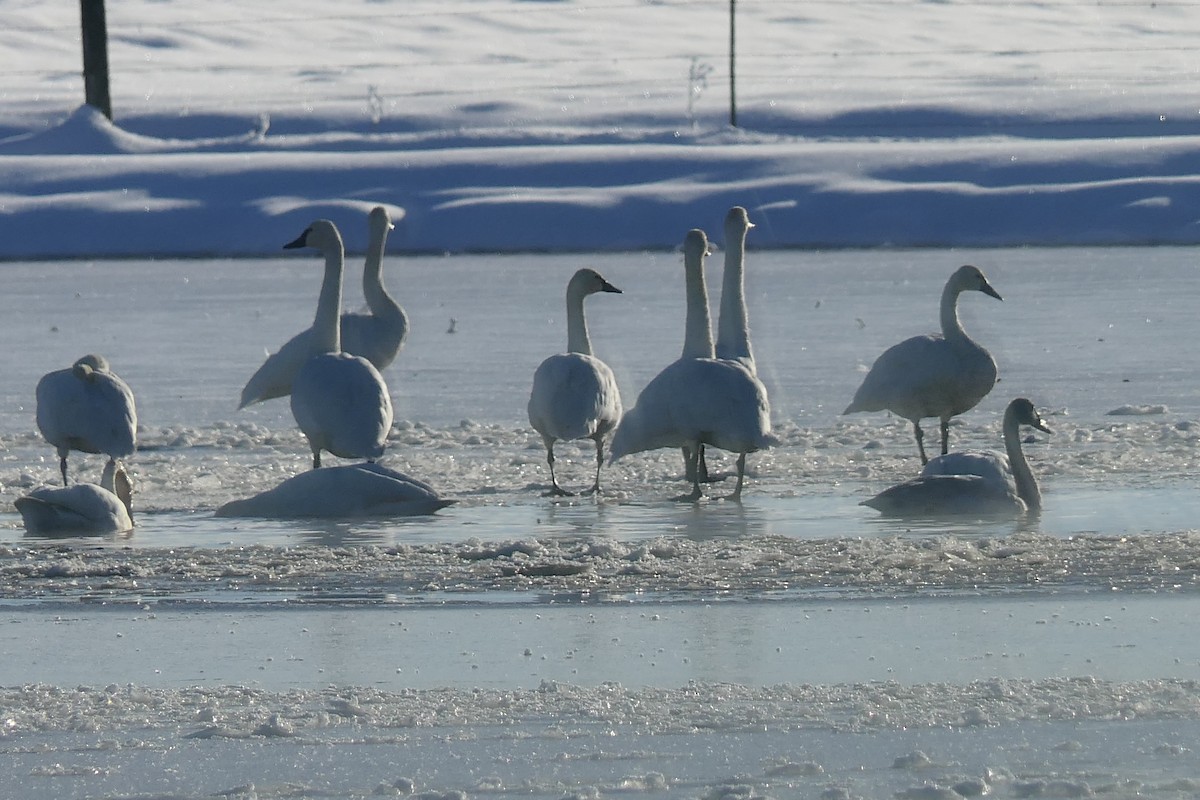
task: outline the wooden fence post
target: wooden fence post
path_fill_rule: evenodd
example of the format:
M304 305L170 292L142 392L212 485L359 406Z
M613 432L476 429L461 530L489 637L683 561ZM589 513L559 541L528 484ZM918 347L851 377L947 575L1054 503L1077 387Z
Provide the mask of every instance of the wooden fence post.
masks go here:
M729 35L729 69L730 91L730 126L737 128L736 76L736 39L735 32L736 0L730 0Z
M107 36L104 0L80 0L83 56L83 74L85 89L85 102L101 111L111 121L112 111L109 87L109 71L107 49Z

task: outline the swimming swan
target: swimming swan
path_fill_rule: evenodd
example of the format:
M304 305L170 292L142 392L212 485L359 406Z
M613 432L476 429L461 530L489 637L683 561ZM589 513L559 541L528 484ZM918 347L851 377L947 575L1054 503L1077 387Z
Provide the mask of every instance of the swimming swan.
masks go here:
M929 417L940 418L942 455L948 452L949 419L973 408L996 384L997 368L990 354L966 334L958 317L957 308L958 296L965 291L980 291L999 300L1001 296L991 286L978 268L966 264L954 272L944 287L940 307L942 333L911 337L889 348L875 362L843 414L888 410L912 422L922 464L928 463L919 420Z
M21 514L27 533L44 535L53 534L66 535L122 533L133 529L131 506L132 484L122 466L112 458L105 465L100 484L80 483L65 488L43 487L15 500L14 504Z
M340 351L339 314L344 257L342 240L336 226L328 220L316 220L300 237L284 246L288 249L311 247L320 250L325 258L325 269L310 341L310 355L296 373L291 392L291 409L298 425L309 441L313 456L313 468L320 468L323 449L339 457L374 459L382 456L393 419L393 410L387 387L380 373L367 359Z
M455 502L440 497L428 484L377 464L362 464L342 465L304 472L285 480L275 487L246 499L230 501L217 509L215 515L219 517L247 517L281 519L323 518L328 519L380 516L410 516L431 514Z
M369 238L362 280L363 292L370 314L343 313L340 318L342 351L364 357L381 371L393 362L406 340L409 324L405 311L388 293L382 281L382 264L388 234L394 227L386 209L379 205L368 214ZM276 352L270 355L249 380L242 390L239 409L255 403L290 394L295 374L308 356L312 331L306 329L289 340Z
M583 304L586 296L599 292L622 293L594 270L585 267L577 271L569 281L566 291L566 314L568 333L567 352L547 357L536 369L527 409L529 421L542 438L546 449L552 484L549 494L563 496L572 494L561 488L554 474L554 441L590 438L595 442L596 456L595 480L588 494L599 493L604 442L621 417L622 406L615 377L608 366L593 355Z
M698 500L702 495L696 462L703 444L738 453L738 483L730 499L739 499L743 488L746 454L777 443L770 430L769 404L764 386L741 362L713 358L707 293L703 272L703 259L709 248L704 232L696 228L688 233L683 244L688 310L684 356L668 366L646 385L634 406L621 419L610 446L610 464L627 454L665 447L687 447L692 462L689 472L693 486L692 493L680 499ZM691 355L704 352L706 343L710 356Z
M1020 438L1020 425L1028 425L1046 433L1051 433L1030 401L1024 398L1016 398L1007 406L1003 420L1003 436L1007 455L984 451L969 451L944 455L931 460L918 477L892 487L861 503L891 516L925 516L976 514L983 515L1012 514L1040 511L1041 507L1040 489L1024 454Z
M102 453L116 459L132 456L136 448L137 420L134 396L128 385L110 369L108 362L101 355L89 354L78 359L71 368L48 373L39 380L36 389L36 424L44 439L57 449L64 487L68 484L67 471L67 457L71 450L89 453Z

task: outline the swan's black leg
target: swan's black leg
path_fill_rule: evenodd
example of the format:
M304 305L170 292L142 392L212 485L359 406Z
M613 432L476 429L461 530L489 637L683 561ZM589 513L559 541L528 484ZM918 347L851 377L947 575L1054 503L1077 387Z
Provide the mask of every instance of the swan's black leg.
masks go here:
M553 442L547 445L547 460L551 474L552 488L542 496L572 496L572 493L565 490L558 484L554 470L555 458L553 452Z
M942 420L940 424L941 434L941 454L945 456L948 452L949 420Z
M914 429L914 433L918 447L922 464L923 466L929 462L923 445L924 433L920 426L919 421L914 421L913 425Z
M64 487L68 485L67 471L67 457L63 455L60 459L60 469L63 481Z
M737 462L737 481L735 489L728 499L740 502L744 481L746 457L746 453L740 453Z

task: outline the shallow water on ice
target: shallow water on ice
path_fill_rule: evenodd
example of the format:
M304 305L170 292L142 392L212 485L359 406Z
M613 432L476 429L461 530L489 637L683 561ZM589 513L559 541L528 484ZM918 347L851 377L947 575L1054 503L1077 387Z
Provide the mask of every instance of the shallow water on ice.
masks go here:
M574 268L591 263L626 294L593 298L587 308L597 353L614 367L629 406L640 386L679 351L683 315L678 254L389 259L387 281L414 321L409 344L385 374L398 410L385 464L429 481L456 504L428 518L325 522L215 519L213 509L307 468L306 448L282 400L235 412L237 394L264 354L310 322L320 271L317 259L3 265L11 311L0 322L8 346L0 358L0 658L0 751L29 782L26 796L359 796L407 791L587 798L631 792L652 797L936 797L981 779L995 796L1194 796L1200 779L1188 756L1200 730L1200 652L1187 624L1197 616L1200 401L1187 351L1170 344L1197 338L1191 250L1169 249L812 254L751 252L748 286L756 349L783 446L750 458L751 479L741 504L720 499L732 482L715 483L701 504L678 503L680 456L667 451L631 457L604 471L605 496L549 501L543 449L523 418L529 378L540 359L563 346L562 287ZM979 264L1006 299L963 298L964 325L997 356L1003 382L952 428L953 447L999 447L999 416L1011 396L1030 396L1055 431L1026 443L1047 506L1037 519L897 522L857 504L917 469L910 429L885 415L838 416L871 360L892 341L936 327L936 300L947 274L964 261ZM10 501L56 475L55 457L34 431L32 397L37 377L92 350L105 354L138 393L141 449L132 460L138 528L130 536L46 540L25 535ZM590 481L590 447L561 445L559 465L570 486ZM97 475L99 457L73 455L74 474Z

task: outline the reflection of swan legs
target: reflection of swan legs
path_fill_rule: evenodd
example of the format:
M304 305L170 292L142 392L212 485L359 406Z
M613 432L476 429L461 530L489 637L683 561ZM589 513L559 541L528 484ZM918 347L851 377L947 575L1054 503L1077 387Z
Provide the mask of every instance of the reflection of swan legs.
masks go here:
M561 488L557 481L554 471L554 467L555 459L553 451L553 440L547 442L547 460L550 471L552 483L552 488L543 494L543 496L573 496L573 493L567 491Z
M913 423L914 433L918 447L922 464L923 466L929 462L923 445L924 433L919 424L919 420L915 420Z

